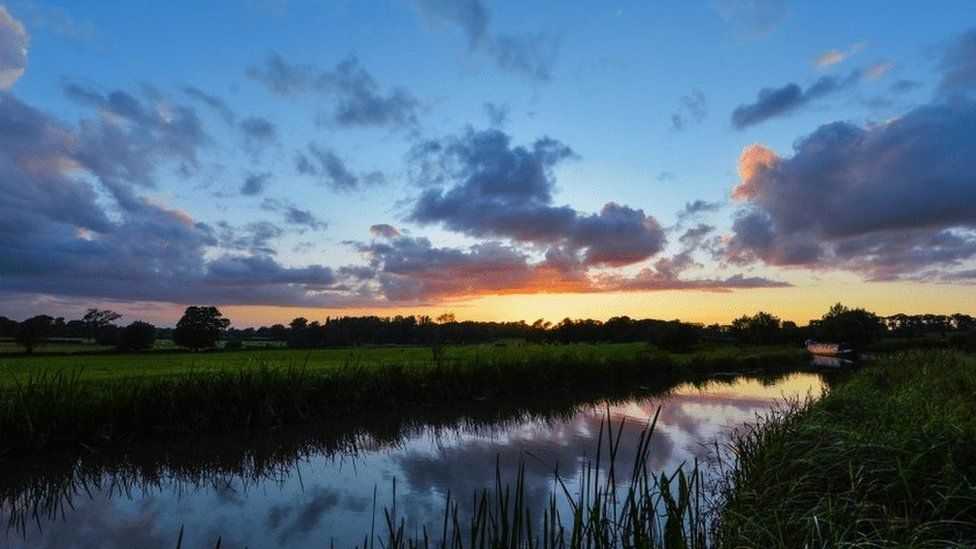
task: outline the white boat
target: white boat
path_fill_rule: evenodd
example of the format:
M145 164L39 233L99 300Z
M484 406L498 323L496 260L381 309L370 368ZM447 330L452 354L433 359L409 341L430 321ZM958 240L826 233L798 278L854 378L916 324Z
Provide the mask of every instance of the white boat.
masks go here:
M843 343L835 343L817 342L813 340L808 340L806 343L807 350L812 354L818 356L822 356L839 357L851 355L853 351Z

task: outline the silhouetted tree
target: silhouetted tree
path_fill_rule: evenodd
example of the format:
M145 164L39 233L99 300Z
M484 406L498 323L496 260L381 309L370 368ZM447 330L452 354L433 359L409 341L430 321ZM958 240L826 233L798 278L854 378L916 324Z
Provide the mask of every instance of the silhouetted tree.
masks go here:
M701 326L693 324L685 323L676 320L663 324L652 342L667 351L678 353L690 352L700 342L703 330Z
M152 348L155 343L156 337L156 328L151 324L140 321L135 321L122 329L119 335L118 348L124 351L144 351Z
M15 337L17 332L18 326L17 322L4 316L0 316L0 337Z
M117 320L123 316L115 311L93 308L89 308L81 320L88 329L88 336L92 341L97 341L101 332Z
M781 323L780 319L768 313L761 311L752 316L745 315L732 321L731 332L740 342L755 344L771 344L779 342L781 337Z
M850 309L837 302L817 324L818 337L823 340L840 343L845 343L854 349L861 349L878 338L885 329L885 325L877 315L860 308Z
M201 349L215 347L220 336L221 330L225 329L230 325L230 321L224 317L216 307L211 306L203 307L192 306L187 308L183 316L177 324L176 328L173 332L173 338L174 344L197 351Z
M34 352L35 348L47 340L50 335L55 319L47 315L39 315L28 319L18 324L15 338L16 342L25 347L25 352L29 354Z

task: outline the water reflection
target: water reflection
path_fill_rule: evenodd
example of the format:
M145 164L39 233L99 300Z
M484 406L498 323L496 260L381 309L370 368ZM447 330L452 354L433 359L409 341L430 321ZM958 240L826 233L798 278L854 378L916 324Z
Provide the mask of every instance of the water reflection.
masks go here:
M531 507L543 509L553 488L553 471L557 469L573 491L583 463L594 458L601 425L608 415L615 424L623 423L619 462L629 466L635 458L637 437L660 404L661 410L650 451L650 468L667 472L707 454L709 446L727 439L730 429L751 420L782 399L819 396L828 381L814 373L795 373L771 378L729 378L655 388L653 393L629 390L607 400L587 399L501 405L497 403L473 403L448 415L427 411L367 418L354 425L333 424L297 430L283 430L258 437L213 437L132 448L120 453L102 452L81 458L69 455L46 463L6 463L7 476L0 485L0 518L7 523L0 545L16 547L153 547L174 545L181 526L185 528L184 546L212 546L220 536L223 547L284 545L298 547L320 547L334 541L339 548L362 543L374 523L378 532L385 532L383 508L392 506L392 486L396 478L396 513L405 520L408 536L426 523L439 526L447 493L460 500L462 512L471 508L472 496L494 483L496 463L504 479L514 479L520 461L525 463L526 497Z

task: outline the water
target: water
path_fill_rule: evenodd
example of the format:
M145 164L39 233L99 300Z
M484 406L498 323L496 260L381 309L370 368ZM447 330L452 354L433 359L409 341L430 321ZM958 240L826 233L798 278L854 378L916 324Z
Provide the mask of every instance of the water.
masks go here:
M649 466L656 471L670 471L706 458L729 439L730 431L788 399L820 396L826 385L824 378L814 373L794 373L774 379L732 378L676 386L666 395L639 395L609 402L559 403L504 409L490 403L474 403L471 408L453 415L418 412L413 418L396 414L351 427L332 425L256 437L209 437L81 458L69 456L38 463L13 464L0 485L0 524L6 524L0 545L15 547L173 547L182 526L185 547L213 546L220 536L223 547L323 547L334 541L337 548L361 544L374 523L380 537L386 533L383 509L392 506L393 487L396 483L396 514L404 519L409 536L426 523L439 533L447 493L460 498L463 510L469 509L475 493L494 485L497 464L503 479L515 479L519 461L525 462L527 495L531 507L542 511L555 487L553 472L557 469L571 491L577 490L581 466L594 457L601 425L609 414L614 424L624 423L619 462L631 466L639 433L660 405L660 416L652 440Z

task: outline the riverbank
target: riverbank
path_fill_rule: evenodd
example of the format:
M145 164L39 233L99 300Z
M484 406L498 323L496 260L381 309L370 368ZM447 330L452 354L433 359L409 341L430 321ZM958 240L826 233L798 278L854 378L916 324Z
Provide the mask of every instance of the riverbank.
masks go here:
M805 351L784 347L716 347L681 355L667 354L649 345L604 345L534 346L506 348L462 347L445 349L438 361L433 360L429 349L416 348L296 352L230 353L173 356L121 355L58 361L46 357L0 361L0 454L8 456L61 446L90 445L139 437L274 426L408 406L439 406L476 399L534 397L636 385L651 388L721 372L771 371L798 365L806 359Z
M739 463L729 475L716 540L723 546L749 546L780 547L865 545L876 546L973 546L976 536L976 356L942 351L925 351L885 357L876 364L859 371L816 403L798 404L743 434L736 444Z

